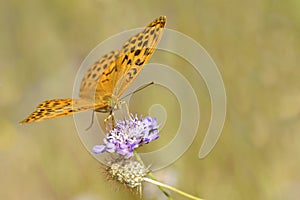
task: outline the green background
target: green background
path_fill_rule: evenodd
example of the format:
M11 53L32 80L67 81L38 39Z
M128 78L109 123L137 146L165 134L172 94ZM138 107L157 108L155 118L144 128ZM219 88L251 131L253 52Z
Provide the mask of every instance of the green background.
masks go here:
M158 179L192 194L211 200L228 199L298 199L300 195L299 189L300 181L299 165L300 141L299 131L300 127L299 59L300 55L300 3L296 0L281 1L277 0L229 1L206 0L170 1L155 0L151 1L84 0L62 1L30 0L24 1L16 0L0 1L0 110L0 199L50 199L88 200L101 199L134 199L133 195L115 182L108 181L102 166L89 153L82 145L76 131L72 117L66 117L34 124L19 126L18 122L25 118L43 100L55 98L71 97L74 80L78 69L85 56L100 42L115 34L130 29L145 26L158 16L167 15L167 27L181 32L193 38L207 50L218 66L225 84L227 95L227 116L223 132L213 151L204 160L199 160L197 155L210 119L210 108L209 97L202 79L190 76L194 88L202 87L205 92L198 94L201 110L201 121L198 135L189 150L177 161L157 174ZM173 114L168 120L161 137L162 143L172 138L178 126L178 119L172 118ZM146 185L144 199L162 199L159 191ZM184 69L174 63L174 67L188 75L191 67ZM161 94L165 92L154 87L149 89ZM142 98L144 92L136 93L136 99ZM137 100L138 107L148 107ZM184 199L183 197L173 194L174 199ZM158 60L159 55L154 55L153 59ZM162 144L157 140L156 145Z

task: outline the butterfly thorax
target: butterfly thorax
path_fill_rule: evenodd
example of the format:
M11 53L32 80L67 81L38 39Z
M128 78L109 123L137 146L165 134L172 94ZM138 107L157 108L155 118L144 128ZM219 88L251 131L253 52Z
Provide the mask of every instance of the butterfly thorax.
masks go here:
M120 108L120 101L114 96L107 95L102 98L102 103L106 106L104 106L100 108L95 109L96 112L109 113Z

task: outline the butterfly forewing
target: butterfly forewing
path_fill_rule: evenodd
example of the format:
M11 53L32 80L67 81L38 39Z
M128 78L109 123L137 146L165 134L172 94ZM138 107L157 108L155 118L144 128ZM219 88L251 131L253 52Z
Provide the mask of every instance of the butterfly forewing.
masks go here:
M116 97L120 97L124 92L136 78L143 68L144 66L151 57L162 35L166 21L166 17L164 16L158 18L151 23L141 32L132 37L125 43L120 51L120 57L116 60L117 70L117 75L113 81L113 93Z
M90 101L89 101L82 99L75 99L67 98L65 99L58 99L48 100L43 102L39 105L38 105L36 110L32 113L27 118L20 122L21 124L26 123L41 121L45 119L57 118L58 117L69 115L80 112L88 110L97 109L102 107L105 105L95 105Z

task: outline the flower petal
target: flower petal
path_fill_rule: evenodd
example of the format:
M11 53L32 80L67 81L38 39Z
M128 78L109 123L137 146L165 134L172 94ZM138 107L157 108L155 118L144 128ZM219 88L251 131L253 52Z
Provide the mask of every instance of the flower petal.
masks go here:
M106 146L104 145L95 145L93 148L93 153L95 154L99 154L105 152Z

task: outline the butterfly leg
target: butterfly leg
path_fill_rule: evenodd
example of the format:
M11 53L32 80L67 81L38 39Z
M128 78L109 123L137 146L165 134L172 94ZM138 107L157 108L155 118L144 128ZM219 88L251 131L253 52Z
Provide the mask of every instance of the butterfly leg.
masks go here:
M94 112L96 111L92 110L92 119L90 125L85 129L86 131L90 129L92 127L94 119Z
M122 105L125 104L126 113L130 119L132 119L132 115L130 114L128 104L127 105L126 101L120 101L118 106L120 107L118 108L122 108Z
M112 113L111 116L112 123L112 127L115 128L116 124L115 123L114 113Z
M122 101L122 104L125 104L126 112L130 119L133 120L131 113L130 115L128 104L124 101Z
M104 120L105 126L108 128L114 128L115 126L115 122L114 113L111 111L109 115ZM111 118L111 125L113 126L109 126L109 121Z

